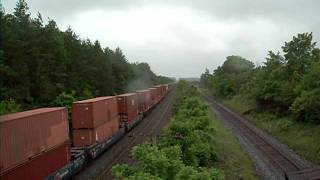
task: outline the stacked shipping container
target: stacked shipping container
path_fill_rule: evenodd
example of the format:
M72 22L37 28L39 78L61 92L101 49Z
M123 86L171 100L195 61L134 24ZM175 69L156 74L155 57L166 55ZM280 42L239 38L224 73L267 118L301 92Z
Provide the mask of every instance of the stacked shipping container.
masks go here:
M68 163L70 159L70 153L69 140L68 136L69 134L66 108L43 108L34 110L0 116L0 179L43 179L48 174L55 171L60 167Z
M119 113L120 117L120 121L125 123L128 122L132 121L134 119L139 115L138 106L138 95L135 93L129 93L125 94L119 95L117 97Z
M1 116L0 117L0 180L19 179L43 179L50 174L54 174L53 177L61 177L60 172L64 172L65 177L71 177L65 174L77 172L76 168L84 166L78 164L80 159L70 161L70 149L68 121L66 108L44 108ZM105 97L101 97L80 101L74 102L72 108L72 130L73 144L74 148L83 152L84 156L78 156L86 162L88 157L95 158L94 154L98 154L104 151L110 141L116 142L124 133L124 129L119 129L120 125L119 116L121 117L121 121L126 126L125 130L131 129L141 118L139 112L144 113L159 102L165 95L169 89L167 85L160 85L150 89L116 96ZM62 168L70 168L66 171L60 171ZM111 135L115 135L110 139ZM70 164L75 165L71 167Z
M161 90L160 86L154 86L153 88L157 89L156 90L156 102L158 103L161 99Z
M159 86L155 86L153 87L157 89L157 93L156 98L157 96L157 102L158 102L164 97L165 91L165 86L163 85L157 85Z
M118 131L119 125L119 121L117 103L115 96L109 96L107 97L99 97L82 101L78 101L73 103L72 110L73 144L76 147L84 147L92 145L96 143L96 142L100 142L108 138L113 134Z
M152 106L156 104L157 102L157 89L155 88L151 88L147 89L150 90L151 102Z
M141 91L136 91L138 96L138 104L139 112L144 112L151 108L152 104L151 99L151 91L149 90L139 90Z
M1 174L0 179L3 180L22 180L26 179L35 180L42 180L51 173L54 172L69 163L70 157L71 157L70 152L70 143L65 143L55 148L48 151L46 151L41 154L29 159L28 160L27 162L17 166Z

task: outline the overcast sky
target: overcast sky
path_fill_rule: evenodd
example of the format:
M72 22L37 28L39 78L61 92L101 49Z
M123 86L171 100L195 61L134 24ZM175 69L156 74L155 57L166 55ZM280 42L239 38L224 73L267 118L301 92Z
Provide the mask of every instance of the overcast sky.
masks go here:
M192 77L199 76L208 67L211 71L222 64L226 56L233 55L239 55L250 60L258 65L265 60L268 50L280 51L285 41L290 41L294 35L300 32L313 32L314 40L320 42L320 0L174 0L148 0L38 0L27 0L31 14L36 15L39 11L45 19L50 18L56 21L60 29L64 30L69 26L82 38L88 38L92 40L98 39L102 45L112 48L120 47L130 62L147 62L156 73L169 76L180 77ZM12 13L16 0L1 0L7 13Z

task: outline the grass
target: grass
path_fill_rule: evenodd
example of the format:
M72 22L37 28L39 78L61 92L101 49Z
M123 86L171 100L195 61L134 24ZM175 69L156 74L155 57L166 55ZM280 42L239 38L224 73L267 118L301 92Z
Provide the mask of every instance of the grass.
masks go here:
M225 128L221 121L217 119L215 115L211 113L215 130L216 130L215 139L217 155L219 159L218 162L218 167L223 170L226 176L226 179L244 179L249 180L254 179L258 179L254 165L253 161L250 157L241 147L239 143L235 137L231 133L227 128Z
M252 112L244 116L249 120L257 126L270 134L281 142L288 145L292 149L300 155L312 162L316 164L320 164L320 125L311 124L307 123L301 123L293 120L289 117L279 117L269 112ZM241 114L252 108L253 105L247 101L238 97L230 100L223 100L222 103L229 107L235 111Z

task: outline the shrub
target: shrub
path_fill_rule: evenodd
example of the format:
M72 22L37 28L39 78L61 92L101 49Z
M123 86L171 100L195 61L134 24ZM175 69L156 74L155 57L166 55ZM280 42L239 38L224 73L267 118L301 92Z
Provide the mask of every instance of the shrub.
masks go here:
M71 93L68 93L64 92L58 95L55 100L51 103L52 106L65 107L66 107L68 111L69 117L70 119L71 111L72 104L75 100L76 102L75 93L73 90Z
M4 100L0 102L0 115L2 115L16 112L20 111L20 106L17 104L16 103L13 99L8 99L10 100Z
M214 130L208 114L208 107L200 101L195 88L186 82L179 82L178 84L177 93L174 105L175 109L175 113L168 127L163 133L163 138L160 139L156 145L146 144L134 147L132 153L133 157L137 162L137 166L133 167L126 165L118 165L113 168L113 172L116 178L121 179L146 179L150 178L171 180L172 179L204 179L223 179L224 177L220 170L216 169L213 162L217 161L217 156L214 147Z

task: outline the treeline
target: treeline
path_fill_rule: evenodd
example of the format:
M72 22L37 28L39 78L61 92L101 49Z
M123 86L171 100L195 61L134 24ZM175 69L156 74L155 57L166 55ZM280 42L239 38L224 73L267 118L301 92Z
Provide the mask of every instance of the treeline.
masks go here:
M312 39L312 33L302 33L294 37L290 42L286 42L282 47L283 53L270 51L263 65L255 67L253 63L239 56L231 56L227 57L226 61L211 74L208 69L201 77L201 85L211 90L215 96L222 98L232 98L238 96L244 97L244 99L253 100L259 110L268 110L282 116L291 116L300 121L305 121L309 122L320 123L320 49L316 47L316 43Z
M132 155L137 162L135 166L130 166L125 164L113 166L113 173L117 179L149 179L168 180L175 179L179 180L190 179L224 179L224 175L220 170L216 168L217 157L214 145L214 136L215 132L213 127L212 120L210 119L208 106L203 103L198 96L196 88L189 83L182 81L180 81L177 86L177 91L174 106L174 115L171 120L170 123L161 136L157 141L149 144L139 145L133 148Z
M145 88L155 84L165 83L173 81L166 77L154 75L147 63L129 63L120 48L113 50L107 47L103 48L98 41L92 42L88 39L80 39L70 28L65 31L61 31L54 20L50 20L44 25L40 12L36 18L31 18L27 4L24 0L19 0L13 14L6 14L1 6L0 16L1 22L0 29L0 39L1 43L0 52L0 98L2 102L0 109L6 111L10 111L10 107L17 103L24 109L43 106L54 105L58 101L56 97L70 97L76 99L83 99L98 96L113 95L136 89Z

